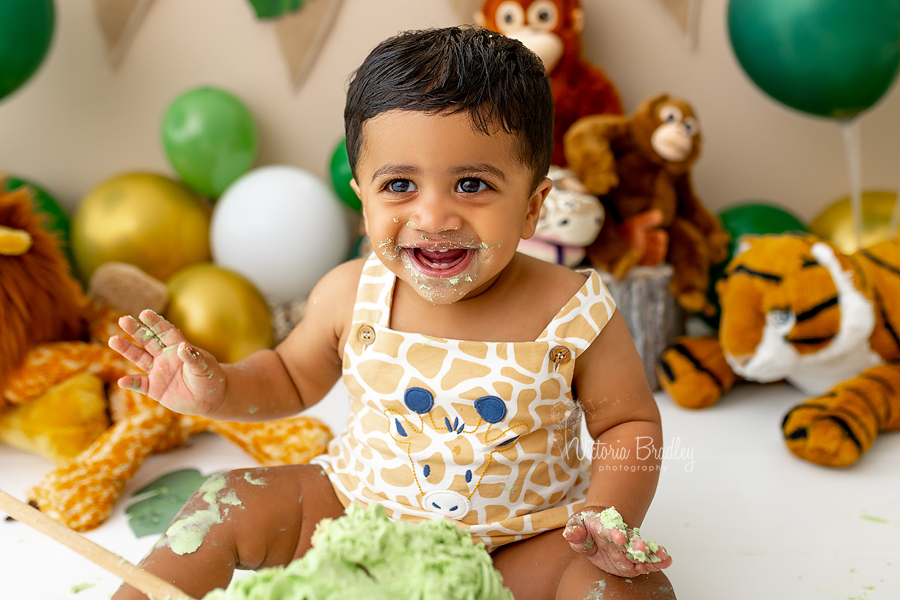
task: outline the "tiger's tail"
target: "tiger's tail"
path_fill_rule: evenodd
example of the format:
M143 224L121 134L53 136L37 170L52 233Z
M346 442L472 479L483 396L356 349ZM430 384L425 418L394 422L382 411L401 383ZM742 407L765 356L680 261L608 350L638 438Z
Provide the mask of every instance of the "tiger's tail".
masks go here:
M843 467L854 463L869 449L879 433L900 429L900 363L888 363L868 369L858 376L837 385L828 393L819 397L809 399L792 409L785 417L782 427L787 446L795 455L820 465L834 467Z

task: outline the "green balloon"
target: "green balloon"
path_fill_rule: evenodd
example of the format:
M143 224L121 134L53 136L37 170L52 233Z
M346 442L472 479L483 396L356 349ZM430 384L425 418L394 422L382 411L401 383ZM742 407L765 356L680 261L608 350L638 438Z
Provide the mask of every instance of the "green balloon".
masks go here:
M787 210L774 204L763 202L746 202L726 208L718 214L723 226L732 237L728 250L728 262L733 256L735 245L743 235L760 235L793 232L808 233L808 227L796 216Z
M64 253L70 264L74 264L70 241L70 219L68 214L54 198L40 187L29 181L19 178L10 176L3 180L4 191L10 192L25 186L31 191L32 205L36 211L44 216L43 228L56 236Z
M333 187L339 198L348 206L357 212L361 212L361 203L359 198L351 186L350 183L353 178L350 166L346 145L346 139L342 139L338 144L333 153L330 164L330 174Z
M207 197L216 198L233 182L253 165L258 149L258 131L251 113L239 99L224 90L202 86L183 93L170 104L163 117L161 129L164 150L173 168L189 186Z
M783 104L814 115L840 119L850 118L874 105L891 86L900 65L900 0L730 0L727 13L728 27L732 46L739 62L749 77L767 94Z
M808 232L808 227L792 213L777 205L765 202L746 202L726 208L718 214L724 229L732 236L728 248L728 258L721 263L710 267L709 274L710 283L706 296L716 309L716 313L711 317L701 317L712 329L717 329L720 321L720 308L718 295L715 289L716 283L724 277L726 267L734 255L734 250L741 237L745 235L755 235L776 234L792 232L804 233Z
M53 0L0 0L0 100L14 91L31 77L41 64L50 46L55 20Z

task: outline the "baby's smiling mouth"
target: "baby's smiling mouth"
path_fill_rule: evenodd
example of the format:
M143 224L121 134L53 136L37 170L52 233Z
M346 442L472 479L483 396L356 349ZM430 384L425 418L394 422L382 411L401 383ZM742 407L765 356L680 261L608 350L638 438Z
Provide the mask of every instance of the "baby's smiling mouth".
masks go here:
M452 277L458 275L468 267L474 254L474 250L470 248L430 249L421 247L407 247L402 248L411 264L420 272L426 276L443 278Z

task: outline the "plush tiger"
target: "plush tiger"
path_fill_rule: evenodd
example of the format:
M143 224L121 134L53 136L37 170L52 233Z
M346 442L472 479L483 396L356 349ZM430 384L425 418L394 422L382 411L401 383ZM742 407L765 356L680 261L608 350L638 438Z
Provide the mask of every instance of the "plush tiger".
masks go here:
M839 467L853 464L870 448L878 433L900 429L900 240L885 241L850 255L842 255L834 246L811 235L782 234L743 238L717 287L723 312L718 337L680 338L662 356L658 370L660 383L679 405L700 409L714 404L739 378L761 382L786 380L811 397L788 412L781 427L788 447L797 456L821 465Z

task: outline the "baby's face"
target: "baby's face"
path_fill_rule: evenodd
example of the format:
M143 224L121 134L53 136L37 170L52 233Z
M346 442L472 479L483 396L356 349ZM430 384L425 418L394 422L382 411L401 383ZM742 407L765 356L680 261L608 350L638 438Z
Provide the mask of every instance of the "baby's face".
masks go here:
M516 159L513 135L500 131L487 135L474 129L468 113L430 115L426 113L393 110L366 121L353 185L362 200L367 232L380 260L403 281L415 289L421 297L435 304L446 304L477 295L492 283L514 256L519 239L532 236L542 202L550 183L547 179L535 190L531 190L531 172Z

